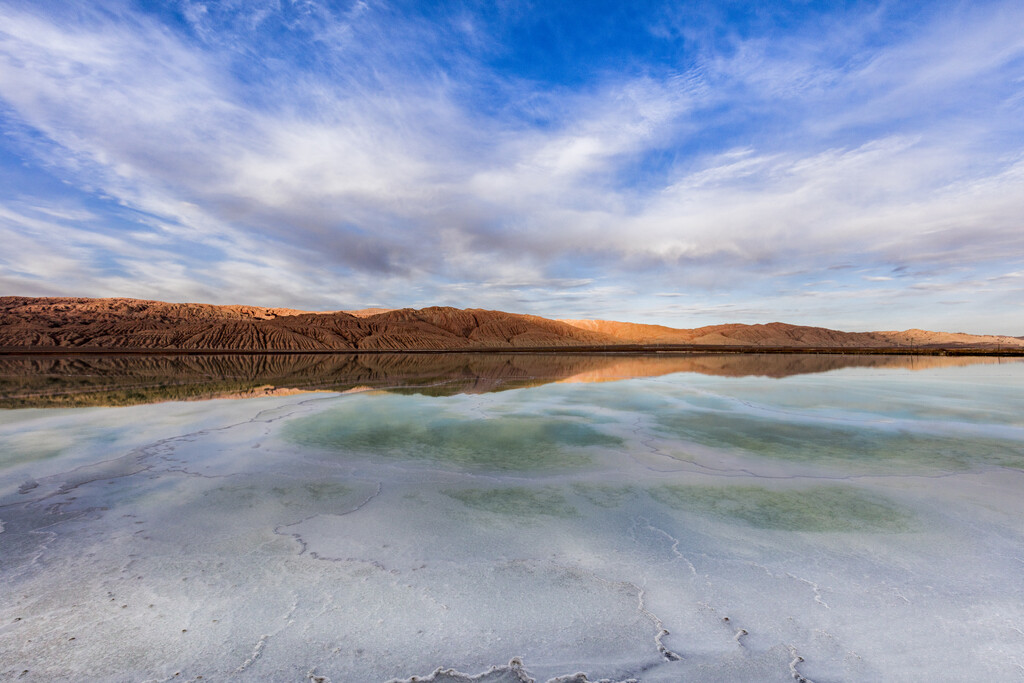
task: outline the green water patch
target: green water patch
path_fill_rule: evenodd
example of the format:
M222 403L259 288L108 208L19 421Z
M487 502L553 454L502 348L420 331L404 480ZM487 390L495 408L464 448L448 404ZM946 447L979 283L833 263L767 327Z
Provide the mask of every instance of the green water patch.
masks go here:
M62 455L68 450L69 446L54 439L47 439L45 434L36 443L23 439L16 438L0 440L0 471L7 468L34 462L54 459Z
M499 415L491 417L453 409L465 406L466 399L453 399L457 405L445 406L437 399L425 400L418 397L391 395L349 397L335 408L290 422L283 432L285 438L298 444L348 453L359 452L394 458L432 461L471 470L524 471L581 467L591 461L586 448L596 446L612 447L621 445L621 439L600 432L584 420L544 415Z
M727 486L715 487L684 485L667 485L649 490L652 497L659 502L675 509L716 517L762 529L808 532L896 532L908 529L911 517L907 511L886 498L851 487L837 486L821 486L798 489L774 489L752 486Z
M73 453L101 452L113 450L118 439L122 437L122 430L101 425L79 429L66 425L36 429L29 422L29 428L0 435L0 470L33 462L51 460Z
M568 501L560 490L550 487L535 488L517 487L508 488L464 489L442 491L444 495L459 501L469 508L493 514L520 519L526 519L542 517L568 518L577 515L577 510Z
M775 419L738 413L696 411L658 416L657 423L660 431L685 440L712 447L739 450L759 456L795 461L830 461L845 464L858 464L901 468L935 468L943 470L963 470L983 465L1024 468L1024 444L1015 441L988 437L940 435L864 423L846 424Z

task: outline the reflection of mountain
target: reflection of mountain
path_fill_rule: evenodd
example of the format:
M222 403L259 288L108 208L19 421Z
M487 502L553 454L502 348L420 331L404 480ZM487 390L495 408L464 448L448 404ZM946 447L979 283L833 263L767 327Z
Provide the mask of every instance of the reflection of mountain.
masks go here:
M962 358L870 355L750 354L661 354L639 355L603 354L333 354L146 356L0 357L0 408L103 406L128 405L173 400L253 397L307 391L343 391L367 387L441 395L488 392L555 382L596 382L688 372L735 377L753 375L777 377L855 367L885 367L915 369L1017 361L994 358Z
M820 373L846 368L900 368L910 370L1018 362L1024 362L1017 359L992 357L963 357L888 355L804 354L761 354L757 353L727 354L686 353L677 355L632 356L618 357L615 363L596 369L587 370L561 379L566 382L590 382L611 381L632 377L658 376L676 372L690 372L708 375L735 377L754 376L781 378L794 375Z

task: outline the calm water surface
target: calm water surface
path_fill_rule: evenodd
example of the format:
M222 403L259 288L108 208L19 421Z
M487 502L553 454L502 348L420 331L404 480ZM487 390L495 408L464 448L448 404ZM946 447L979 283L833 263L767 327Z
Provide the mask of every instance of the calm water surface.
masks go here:
M451 356L0 359L0 643L0 680L189 680L452 681L657 681L1024 680L1024 363L992 359L768 356Z

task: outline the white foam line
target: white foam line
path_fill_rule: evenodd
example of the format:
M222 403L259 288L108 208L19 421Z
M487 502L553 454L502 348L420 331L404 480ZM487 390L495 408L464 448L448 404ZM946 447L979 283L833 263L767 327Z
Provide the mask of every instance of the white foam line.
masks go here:
M798 683L815 683L798 671L797 665L805 661L803 657L799 655L794 646L789 646L790 653L793 658L789 664L789 668L792 679Z
M591 573L594 579L602 583L629 587L637 593L638 602L637 607L638 611L653 622L657 631L654 639L658 651L664 660L669 662L684 660L681 655L669 649L663 642L664 637L670 635L670 631L665 628L662 620L656 615L647 609L645 603L645 589L640 586L629 581L611 581Z
M535 679L528 674L520 657L515 657L505 666L492 666L487 670L475 675L469 675L452 668L439 667L427 676L413 676L403 679L393 678L385 683L432 683L439 680L453 680L462 683L471 683L475 681L481 681L497 674L511 674L513 683L538 683ZM631 678L620 681L613 681L606 679L591 681L585 673L579 672L570 674L561 675L548 679L545 683L641 683L637 678ZM309 673L311 683L330 683L328 678L321 676L314 676L312 669Z
M696 577L698 574L696 568L690 560L678 550L681 540L676 538L666 531L650 523L646 518L641 517L637 519L644 523L647 529L661 534L672 542L671 551L676 557L684 561L688 567L692 575Z
M168 683L180 677L180 672L177 672L165 678L157 679L145 679L140 683Z
M271 637L267 634L263 634L259 639L250 657L245 660L235 671L235 673L241 673L258 660L261 655L267 641Z
M467 683L474 681L480 681L499 673L510 673L518 683L536 683L536 680L527 674L521 658L515 657L505 666L493 666L480 674L470 675L460 672L452 668L439 667L426 677L418 676L413 676L404 679L392 678L385 683L432 683L442 676L446 679L453 679L463 681Z
M655 637L655 641L658 651L666 661L678 661L683 659L682 656L669 649L663 642L663 638L670 634L659 617L646 609L644 597L645 597L645 590L641 587L629 582L624 582L624 584L632 586L638 592L638 610L643 614L653 621L658 631Z
M787 572L787 576L804 583L810 586L814 594L814 601L827 609L830 609L827 603L822 598L819 585L814 582L795 575L791 573Z
M806 584L811 588L814 597L814 601L827 609L830 609L829 605L823 600L820 590L819 584L795 575L787 571L785 576L796 581ZM782 580L783 576L774 573L766 566L755 562L751 562L750 564L763 570L769 577ZM904 599L909 603L909 600ZM901 594L899 597L903 597Z
M308 671L306 675L309 683L332 683L330 679L326 676L316 674L315 667Z

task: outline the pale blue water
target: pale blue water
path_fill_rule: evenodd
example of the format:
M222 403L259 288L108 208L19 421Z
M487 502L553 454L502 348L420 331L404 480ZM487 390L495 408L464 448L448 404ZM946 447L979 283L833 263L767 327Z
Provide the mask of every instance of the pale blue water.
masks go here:
M0 411L0 678L18 680L277 680L382 681L390 679L515 681L629 679L648 681L1024 680L1024 363L1009 362L926 369L852 368L780 378L668 373L599 383L553 383L505 391L444 396L373 391L95 408Z

